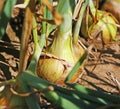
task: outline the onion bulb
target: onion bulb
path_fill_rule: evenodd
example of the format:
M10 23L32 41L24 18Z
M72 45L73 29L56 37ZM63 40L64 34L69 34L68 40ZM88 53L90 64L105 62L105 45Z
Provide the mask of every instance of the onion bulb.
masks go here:
M111 42L112 41L117 41L117 37L116 36L117 30L116 21L114 17L110 14L106 12L98 10L97 11L93 10L95 11L92 11L92 16L93 14L94 20L89 14L88 19L88 25L87 24L86 26L86 21L83 19L81 30L82 35L86 38L92 38L92 39L97 37L97 34L98 36L100 32L101 36L100 34L101 38L105 44L107 44ZM97 20L98 21L94 22L96 11L97 13ZM87 27L87 25L88 26L88 30Z
M110 17L110 14L100 11L98 11L99 16L98 20L99 19L96 24L94 24L90 26L88 31L89 35L94 37L94 34L98 32L101 32L101 36L104 43L106 44L112 41L117 41L116 35L117 31L117 28L115 24L116 24L116 23L112 17L111 15Z
M53 42L50 46L48 46L46 50L46 54L50 54L52 56L41 56L38 63L37 70L37 74L38 76L43 78L50 82L59 84L63 84L66 77L72 69L75 64L78 60L83 54L84 53L84 49L79 45L73 46L73 44L71 42L71 36L67 37L66 39L62 39L59 35L56 40L55 38ZM78 76L81 72L79 72L79 74L77 72L76 78L71 80L71 82L75 82L76 79L77 81ZM61 39L63 40L61 41L60 41Z

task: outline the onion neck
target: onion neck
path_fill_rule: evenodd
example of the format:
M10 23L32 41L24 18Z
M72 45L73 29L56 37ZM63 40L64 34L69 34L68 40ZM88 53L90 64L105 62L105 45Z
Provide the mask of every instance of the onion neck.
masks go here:
M62 16L63 17L63 21L61 25L59 26L57 31L56 32L53 42L47 49L47 53L48 52L56 56L61 59L63 59L72 63L76 62L74 60L73 50L72 39L72 12L70 4L70 1L69 0L65 0L67 1L65 2L62 0L60 0L57 9ZM64 10L63 8L64 6Z
M72 41L72 37L70 34L66 34L62 35L64 34L61 35L58 31L56 35L58 36L56 38L55 36L53 43L48 47L47 52L48 52L56 56L61 59L68 61L72 63L74 63L73 48Z

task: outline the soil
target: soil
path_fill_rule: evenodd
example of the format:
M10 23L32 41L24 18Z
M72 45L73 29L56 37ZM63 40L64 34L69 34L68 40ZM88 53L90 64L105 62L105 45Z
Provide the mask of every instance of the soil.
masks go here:
M87 87L92 89L96 89L105 91L109 93L120 95L120 41L119 39L118 41L113 43L108 46L106 46L103 48L99 47L99 45L97 42L96 47L96 48L92 50L92 53L88 58L87 62L85 64L85 69L81 78L79 78L78 83L83 85ZM23 17L24 16L19 15L12 17L7 27L5 36L4 36L2 40L0 40L0 81L3 81L8 80L12 78L15 78L18 72L19 59L20 43L20 38L22 29ZM119 31L117 37L120 39L120 36ZM87 44L89 44L88 40L87 42L83 41Z
M104 48L99 50L96 52L97 51L92 51L92 55L94 56L89 56L88 60L85 65L85 70L83 76L79 79L79 83L87 87L94 89L102 90L107 92L110 93L118 94L119 96L120 92L120 43L119 41L116 43L112 44L109 46L104 47ZM120 37L118 34L118 38ZM98 44L100 43L96 43ZM97 46L99 45L95 45Z

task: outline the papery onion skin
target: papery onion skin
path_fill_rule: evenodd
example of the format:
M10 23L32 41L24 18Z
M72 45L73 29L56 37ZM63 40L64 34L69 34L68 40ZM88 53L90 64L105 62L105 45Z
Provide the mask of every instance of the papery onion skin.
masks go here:
M63 73L65 68L64 67L64 66L60 60L50 58L48 59L40 59L38 63L37 72L38 76L43 78L51 82L55 82Z

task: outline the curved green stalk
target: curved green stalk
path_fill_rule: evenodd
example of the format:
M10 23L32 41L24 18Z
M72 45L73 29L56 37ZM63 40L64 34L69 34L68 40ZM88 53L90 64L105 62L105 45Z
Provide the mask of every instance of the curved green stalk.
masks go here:
M28 72L24 73L19 76L18 80L24 90L24 93L29 92L26 89L26 87L29 87L37 89L39 91L44 93L46 97L56 105L64 109L68 109L69 106L69 109L74 109L72 108L79 109L84 109L97 108L101 106L107 105L115 103L116 104L120 103L119 102L120 97L111 95L103 92L97 91L92 90L84 87L84 86L76 84L71 84L67 83L67 85L73 88L72 90L63 88L50 83L44 80L33 75L28 71ZM50 86L54 88L52 90L48 88ZM36 109L38 109L37 107Z
M81 0L81 4L80 7L81 7L79 12L79 16L75 25L73 32L73 43L76 44L77 44L79 36L80 28L81 30L81 23L83 19L86 8L88 6L89 2L89 0Z
M49 23L47 23L46 38L48 38L48 37L50 33L55 27L55 26ZM51 13L49 9L46 9L46 19L51 20L53 19L51 18L53 18ZM49 0L50 4L54 3L53 2L53 0Z
M33 37L35 45L34 53L31 61L26 72L29 73L33 74L31 75L36 75L36 69L39 58L42 50L46 42L46 33L45 35L46 31L46 22L42 22L42 33L40 37L40 38L39 42L37 37L38 37L37 31L37 27L36 29L37 25L35 17L33 17ZM29 109L40 109L40 105L39 107L38 102L36 99L36 96L34 95L30 95L32 96L29 96L25 98L28 105ZM31 88L26 85L25 86L25 82L21 83L23 84L24 91L27 92L31 92ZM46 19L46 13L45 14L44 12L44 16ZM46 8L45 6L44 10L45 9L44 11L46 12Z
M59 31L58 32L62 35L64 35L61 37L65 37L64 33L65 35L66 33L66 37L70 37L68 36L72 34L72 8L70 2L70 0L62 1L64 0L59 0L57 8L56 8L58 12L62 15L63 18L63 22L62 23L58 28Z
M93 0L89 0L89 5L91 10L93 11L97 10L96 9L94 5Z
M88 51L85 51L85 52L81 58L80 58L71 71L68 75L65 80L65 83L69 82L69 81L79 69L81 65L82 65L84 61L87 57L88 55Z
M42 50L45 44L46 40L46 34L45 36L46 28L46 22L42 22L42 34L40 38L39 43L37 37L38 37L37 30L37 25L35 17L33 17L33 37L35 45L34 53L31 61L28 67L27 71L33 75L35 74L36 76L36 69L39 58ZM28 105L29 109L34 109L35 108L36 109L40 109L40 106L38 105L38 101L36 100L36 96L34 95L30 95L32 96L29 96L25 98ZM25 91L30 92L31 92L31 88L26 86L24 82L22 83L23 85L23 87Z
M85 101L83 100L77 99L76 97L72 97L71 95L71 91L69 95L69 92L68 91L68 95L60 92L59 89L61 89L61 87L56 86L54 87L58 87L57 89L55 88L56 89L52 91L50 90L42 92L46 95L44 96L48 98L47 99L51 101L56 105L63 108L64 109L68 109L69 106L69 109L83 109L80 107L88 107L86 108L90 107L91 104L87 102L87 103L82 101ZM19 82L20 82L22 87L23 87L25 92L26 92L26 88L24 88L29 86L30 88L30 86L37 89L37 90L41 91L48 87L49 86L53 85L47 82L48 81L42 80L42 79L27 73L23 73L23 74L19 76ZM64 91L66 91L65 89ZM37 107L36 109L38 109ZM87 105L89 106L86 106Z
M76 92L77 91L79 93L92 96L102 98L104 100L111 102L111 104L115 104L113 103L118 104L120 103L119 100L120 102L120 97L115 95L109 94L105 92L96 90L93 90L85 87L79 84L73 84L67 83L67 85L73 88L73 90L74 88Z
M37 31L37 27L36 29L37 25L35 17L33 17L33 28L32 26L33 30L32 28L33 32L33 37L35 46L33 55L30 63L27 70L29 70L34 73L36 72L36 68L39 58L40 55L43 47L44 46L44 42L41 46L39 46L38 40L37 36L38 37ZM42 41L43 43L44 41L45 40ZM41 37L43 37L42 35Z

